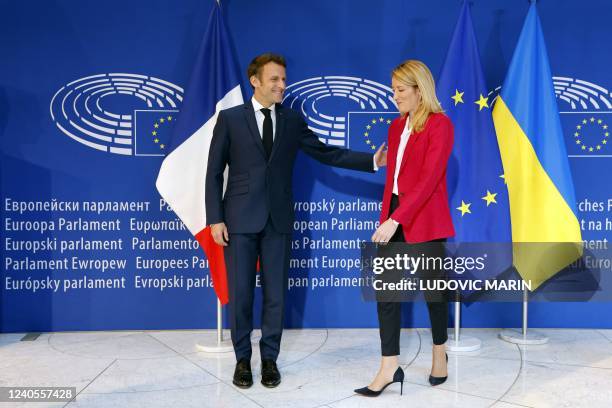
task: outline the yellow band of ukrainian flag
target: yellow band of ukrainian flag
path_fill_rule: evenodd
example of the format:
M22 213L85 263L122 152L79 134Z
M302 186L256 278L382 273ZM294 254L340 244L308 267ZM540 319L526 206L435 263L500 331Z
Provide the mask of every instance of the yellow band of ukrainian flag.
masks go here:
M532 145L501 97L496 102L493 115L509 196L512 225L512 237L514 244L514 264L525 281L531 280L533 290L549 278L579 257L582 249L580 225L572 209L542 166Z
M530 283L533 290L582 255L582 241L580 227L576 214L574 190L558 112L546 49L535 4L532 3L508 71L501 93L494 106L493 117L506 181L508 187L513 245L513 263L522 278Z

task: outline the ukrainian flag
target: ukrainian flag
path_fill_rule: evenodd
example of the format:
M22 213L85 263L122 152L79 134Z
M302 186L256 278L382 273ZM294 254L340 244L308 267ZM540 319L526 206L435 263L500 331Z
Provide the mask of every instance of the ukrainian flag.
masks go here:
M540 22L534 1L531 5L500 94L493 109L493 116L509 197L513 246L514 265L524 280L531 283L533 290L582 255L582 238L577 216L574 190L555 97L548 57Z

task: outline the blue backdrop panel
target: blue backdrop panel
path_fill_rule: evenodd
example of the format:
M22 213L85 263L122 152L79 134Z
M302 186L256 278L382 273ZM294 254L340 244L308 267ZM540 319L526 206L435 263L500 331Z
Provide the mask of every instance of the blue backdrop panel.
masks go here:
M154 183L168 136L180 110L184 90L213 2L199 0L82 2L76 1L5 2L0 18L0 92L2 251L2 284L0 288L0 331L202 328L214 327L216 304L204 256L172 212L160 202ZM288 86L285 103L301 111L324 142L370 152L385 139L388 122L397 114L390 97L390 70L403 60L410 58L425 60L436 77L440 71L462 3L452 0L391 0L378 3L362 0L291 2L276 0L262 2L222 0L226 22L233 36L235 56L244 72L253 55L272 50L288 57ZM363 302L354 278L359 276L357 243L372 236L382 192L384 172L372 175L327 168L300 154L294 175L297 218L286 319L287 327L376 327L375 304ZM547 43L574 182L585 239L601 240L610 238L612 143L605 142L612 106L609 43L612 31L608 21L612 8L608 0L540 0L538 6ZM524 0L473 1L472 14L491 101L502 82L529 4ZM612 327L608 303L532 304L529 325L544 327ZM518 326L521 318L519 304L474 304L464 313L464 327ZM405 326L428 326L424 304L405 305Z

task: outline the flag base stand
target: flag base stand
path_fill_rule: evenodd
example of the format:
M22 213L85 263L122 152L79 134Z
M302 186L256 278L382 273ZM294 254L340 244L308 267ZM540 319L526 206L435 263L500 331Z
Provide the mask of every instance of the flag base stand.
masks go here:
M217 340L215 345L209 345L205 343L197 343L196 347L198 351L209 353L228 353L233 351L233 346L231 340L224 340L222 322L222 306L219 300L217 300Z
M535 332L531 331L528 333L524 333L519 330L505 330L499 333L499 338L503 340L514 344L525 345L539 345L548 343L549 339L548 337L542 334Z
M446 345L446 349L450 352L471 352L476 351L480 349L482 344L481 340L475 337L469 336L462 336L458 337L458 340L455 340L455 335L451 334L448 338Z
M471 352L479 350L482 344L481 340L472 336L461 336L460 333L461 309L461 304L459 301L455 302L455 321L454 334L449 335L446 345L446 349L450 352Z
M524 298L522 308L522 331L509 329L499 333L499 338L510 343L521 345L540 345L548 343L549 339L548 337L540 333L531 331L528 334L528 291L525 287L524 292Z
M209 346L211 345L206 345L199 343L195 345L198 351L209 353L228 353L233 351L233 346L231 340L223 340L215 345Z

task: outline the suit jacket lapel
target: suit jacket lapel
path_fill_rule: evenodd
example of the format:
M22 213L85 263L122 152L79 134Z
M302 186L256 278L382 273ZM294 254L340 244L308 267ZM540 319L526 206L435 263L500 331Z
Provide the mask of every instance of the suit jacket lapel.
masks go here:
M400 138L396 133L395 129L393 129L388 141L388 173L395 174L396 163L399 146L399 142Z
M281 104L276 104L275 108L276 112L276 128L273 145L271 154L270 158L271 160L274 156L282 139L285 123L284 113L283 108Z
M411 132L410 136L402 154L402 163L401 161L398 176L402 171L402 170L406 165L407 160L410 149L410 147L414 141L414 140L418 133ZM402 133L404 133L404 129L406 126L406 121L408 117L407 115L400 123L397 135L397 150L395 151L396 157L399 153L399 146L402 141Z
M265 159L266 155L263 146L262 138L259 132L255 115L254 109L252 104L250 101L247 103L245 103L245 116L250 133L253 138L256 145Z
M409 138L403 153L400 169L400 173L405 166L407 162L407 159L410 154L411 150L412 152L412 147L418 138L423 132L416 132L412 131ZM402 126L402 130L401 132L403 132L403 128ZM400 134L400 140L401 138L401 133Z

